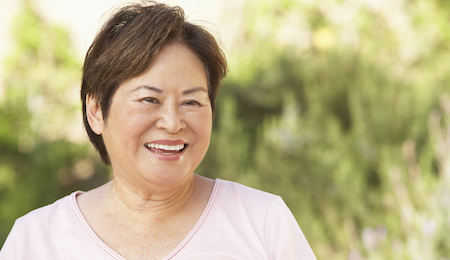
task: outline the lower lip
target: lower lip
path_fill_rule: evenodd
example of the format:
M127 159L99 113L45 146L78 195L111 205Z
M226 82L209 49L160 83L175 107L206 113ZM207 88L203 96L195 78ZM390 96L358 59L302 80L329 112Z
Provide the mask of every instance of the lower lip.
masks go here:
M176 161L180 159L180 158L184 153L187 148L187 147L178 153L166 153L168 154L156 152L150 148L146 148L152 155L160 160L167 161Z

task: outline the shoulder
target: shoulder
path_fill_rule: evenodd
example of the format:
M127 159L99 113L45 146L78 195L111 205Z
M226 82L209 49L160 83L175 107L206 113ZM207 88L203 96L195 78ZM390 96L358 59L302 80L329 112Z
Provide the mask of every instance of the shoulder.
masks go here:
M82 216L77 206L76 197L81 192L75 192L70 195L63 198L47 206L32 211L24 216L17 219L0 252L0 259L13 259L15 260L28 259L112 259L109 251L97 243L93 234L89 232L82 220Z
M250 201L253 203L260 202L266 205L270 204L274 200L281 199L279 196L263 191L234 182L230 181L222 180L218 180L220 181L218 191L218 193L225 195L229 198L238 199L244 201Z
M230 181L220 180L217 194L222 205L227 205L223 202L228 202L236 208L242 206L245 210L246 214L254 215L266 221L269 219L283 218L281 217L286 216L292 217L292 213L281 197L270 193L246 186L245 185Z
M218 179L212 197L213 204L211 212L209 215L212 219L217 220L219 219L222 223L231 223L232 227L238 225L240 230L247 229L255 229L251 232L256 232L259 237L263 237L266 223L267 217L271 215L271 211L277 210L278 206L274 207L271 205L275 204L284 203L279 196L243 185L235 182L222 180Z
M281 197L273 194L240 184L235 182L223 180L218 180L220 181L218 185L216 202L220 203L221 207L234 210L236 212L240 212L247 214L252 219L256 219L263 220L274 201L282 201Z
M269 256L273 259L315 259L314 255L294 216L281 197L273 194L262 191L233 182L220 180L218 194L220 202L220 207L224 208L224 212L233 212L231 217L234 224L239 226L240 231L244 230L248 233L255 232L266 249ZM250 231L248 227L255 229Z
M0 252L0 259L29 259L34 258L36 253L47 255L52 255L44 253L54 251L55 245L61 244L62 239L70 233L70 227L74 227L74 220L70 206L71 199L75 199L76 192L59 200L51 204L34 210L16 220ZM43 259L38 257L36 258Z
M27 231L28 234L30 230L37 231L41 230L43 231L47 230L52 229L53 226L64 223L64 221L71 221L71 217L73 210L71 205L75 199L76 195L79 192L75 192L70 195L64 197L60 199L49 205L36 209L21 217L16 220L14 226L20 229L28 230Z
M235 182L218 179L216 179L216 183L209 203L215 213L220 213L219 216L223 215L231 219L235 219L241 223L243 219L247 219L251 222L257 222L261 224L264 220L271 205L274 200L281 200L280 197L269 193L246 186ZM232 216L227 212L233 212Z

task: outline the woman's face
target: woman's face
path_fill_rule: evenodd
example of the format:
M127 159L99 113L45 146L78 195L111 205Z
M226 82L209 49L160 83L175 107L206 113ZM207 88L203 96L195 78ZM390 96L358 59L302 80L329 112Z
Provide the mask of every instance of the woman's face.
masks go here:
M189 48L181 44L173 44L163 48L158 55L153 65L141 75L124 82L117 90L113 97L108 117L100 129L110 158L115 178L125 182L133 187L138 187L149 183L161 186L168 186L180 184L190 179L194 171L204 157L209 145L212 126L212 111L208 94L207 79L203 63Z

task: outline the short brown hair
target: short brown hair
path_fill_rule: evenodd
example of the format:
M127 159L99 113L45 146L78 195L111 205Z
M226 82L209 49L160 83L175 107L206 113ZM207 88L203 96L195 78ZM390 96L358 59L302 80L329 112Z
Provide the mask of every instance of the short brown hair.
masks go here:
M163 47L172 43L181 43L191 49L200 59L203 63L206 71L209 97L213 114L215 110L215 102L220 82L227 74L227 63L223 53L213 36L202 27L186 21L183 10L179 7L173 7L152 1L130 4L119 9L108 19L96 36L86 55L83 70L81 93L84 126L90 139L105 164L111 164L102 136L93 132L87 120L86 107L86 96L92 96L100 106L103 114L103 119L106 121L114 93L123 82L144 73L152 64L159 52Z

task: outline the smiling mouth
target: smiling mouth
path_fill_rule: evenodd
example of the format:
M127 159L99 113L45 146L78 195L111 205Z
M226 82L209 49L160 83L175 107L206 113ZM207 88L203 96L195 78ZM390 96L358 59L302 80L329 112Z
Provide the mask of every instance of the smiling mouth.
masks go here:
M181 153L187 146L187 144L171 145L165 145L150 143L145 144L145 145L150 151L161 154L172 154Z

